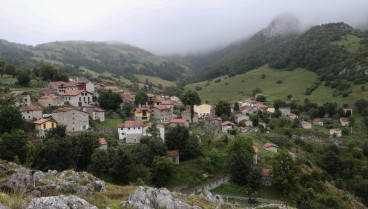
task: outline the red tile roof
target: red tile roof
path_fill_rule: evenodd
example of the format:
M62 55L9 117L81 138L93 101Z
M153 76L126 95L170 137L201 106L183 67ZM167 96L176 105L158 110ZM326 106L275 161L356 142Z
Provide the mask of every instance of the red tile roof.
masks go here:
M20 107L20 110L21 112L26 111L42 111L42 108L39 106L22 106L24 107Z
M302 124L311 124L307 121L302 121Z
M105 89L107 90L118 91L119 90L117 86L106 86Z
M243 116L243 114L235 114L235 117L239 117Z
M253 147L253 148L256 154L257 152L258 154L258 148L254 146Z
M34 122L36 124L42 124L50 120L51 119L41 119Z
M267 177L272 176L274 175L270 174L270 171L272 171L272 169L262 168L262 176Z
M340 120L342 122L349 122L349 118L345 117L341 117Z
M55 93L55 91L48 89L47 90L43 90L42 93L45 94L51 94Z
M265 143L263 146L266 148L274 146L272 147L278 147L275 145L270 143Z
M324 121L320 118L316 118L315 117L314 122L322 122Z
M118 128L130 127L139 126L143 126L143 121L141 120L138 120L134 121L126 121L122 124L118 124Z
M164 101L164 99L160 97L156 97L154 100L155 103L160 103Z
M295 154L291 152L288 152L290 155L295 157Z
M18 90L14 90L16 91L11 91L11 93L13 93L17 95L26 94L30 94L24 91Z
M187 122L187 119L171 119L169 123L179 123L183 124Z
M163 105L156 105L152 108L156 108L160 110L165 110L169 109L167 106Z
M174 102L169 100L165 100L160 103L163 105L173 105L174 103Z
M107 145L107 143L105 139L104 138L100 138L99 140L99 144L102 145Z
M146 95L149 97L155 97L155 95L150 93Z
M94 108L93 107L94 111L101 112L105 112L103 109L99 108Z
M339 128L335 128L335 131L341 131L341 129Z
M166 152L166 156L168 157L179 156L179 151L177 150L170 150Z
M58 108L57 111L66 112L73 110L75 109L73 108L64 107L62 108Z
M78 95L84 91L85 90L74 90L67 92L63 95L66 96L74 96Z
M222 125L223 126L225 126L230 125L235 126L235 124L229 121L225 121L227 122L223 122Z

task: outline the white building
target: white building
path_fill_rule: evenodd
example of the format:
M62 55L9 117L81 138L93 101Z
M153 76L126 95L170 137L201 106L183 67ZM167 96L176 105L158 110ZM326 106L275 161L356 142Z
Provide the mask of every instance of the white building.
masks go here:
M199 105L194 105L194 112L198 113L198 116L201 117L206 116L210 116L211 114L211 110L212 106L208 104L203 104Z
M341 117L340 120L341 125L344 126L349 126L349 118L345 117Z
M311 123L306 121L302 121L301 124L303 129L312 129L312 124Z
M330 134L332 137L335 133L337 137L341 137L342 136L342 132L340 128L333 128L335 129L330 129Z
M130 144L136 144L140 143L140 141L143 135L143 122L142 120L138 120L136 121L126 121L122 124L118 124L118 128L119 140L120 141L123 143Z
M159 130L160 133L159 136L165 144L165 126L157 124L156 126ZM150 127L151 127L152 124L150 123L146 123L148 124L144 124L143 131L143 136L148 136L148 137L152 136L151 134L147 133L147 129Z
M68 103L67 102L71 105L76 107L89 106L93 101L93 94L89 92L82 90L73 90L64 94L64 103Z

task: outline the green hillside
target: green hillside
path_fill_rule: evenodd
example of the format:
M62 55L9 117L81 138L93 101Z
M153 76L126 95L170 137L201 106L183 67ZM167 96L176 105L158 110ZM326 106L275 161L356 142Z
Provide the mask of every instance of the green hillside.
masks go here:
M203 89L198 91L203 101L207 101L213 104L221 100L233 102L240 99L244 99L252 96L252 90L256 88L261 88L264 94L267 95L269 100L280 99L287 98L288 95L292 95L294 99L304 100L304 98L309 98L309 100L321 104L328 102L335 102L341 105L346 104L352 105L359 98L368 98L368 91L361 92L361 85L352 85L352 93L347 97L342 97L341 95L334 97L332 95L335 90L322 84L310 95L306 95L306 89L313 85L318 77L316 73L300 68L293 70L276 70L266 66L261 67L243 74L237 75L233 77L223 76L207 81L187 85L186 88L195 90L197 86ZM265 74L265 79L262 79L262 74ZM277 81L283 81L279 85Z
M4 40L0 40L0 58L1 58L16 66L39 67L45 63L51 64L61 69L71 75L78 75L84 69L100 73L108 72L117 75L123 76L132 81L137 81L133 74L147 75L155 77L160 77L161 79L174 81L182 77L182 73L186 73L187 69L182 66L139 48L125 44L120 43L76 41L67 41L46 43L35 46L36 47L13 43Z

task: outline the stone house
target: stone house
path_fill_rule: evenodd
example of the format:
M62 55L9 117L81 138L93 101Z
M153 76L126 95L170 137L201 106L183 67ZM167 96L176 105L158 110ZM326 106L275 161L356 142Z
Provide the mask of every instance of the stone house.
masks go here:
M73 91L66 92L64 95L64 103L68 103L73 106L78 107L86 106L90 106L93 101L93 94L84 90L71 90Z
M135 114L135 120L149 121L151 116L151 109L149 108L136 108L135 111L134 116Z
M167 159L171 160L171 162L172 160L174 164L177 165L179 164L179 151L177 150L170 150L166 152L166 155Z
M99 120L101 122L105 121L105 110L101 109L101 108L85 107L84 106L83 111L86 111L84 112L88 113L92 120Z
M125 144L136 144L140 143L140 141L143 135L143 122L142 120L139 120L135 121L126 121L122 124L118 124L118 128L119 140L120 141Z
M301 124L303 129L312 129L312 124L310 122L306 121L302 121Z
M161 122L169 122L171 120L172 116L172 114L169 108L163 105L156 105L150 110L152 110L151 117L155 119L156 121Z
M23 119L30 121L34 119L35 118L37 120L42 118L42 108L39 106L23 106L19 109L20 111Z
M157 95L154 99L154 105L162 105L162 102L165 101L162 97L158 96Z
M293 120L298 118L297 115L296 115L292 113L291 112L288 116L289 118Z
M46 96L54 96L56 93L57 92L51 89L44 89L46 90L42 90L41 93Z
M159 136L165 144L165 126L158 124L156 126L158 129L160 133ZM149 137L153 136L151 134L147 133L147 129L150 127L151 127L152 124L151 123L147 123L143 125L143 136L147 136Z
M17 91L11 91L12 94L16 94L15 95L17 98L15 104L15 106L31 106L31 97L29 93L25 91L15 90Z
M187 119L190 123L191 121L191 115L190 110L186 110L186 111L181 112L182 118L185 119ZM199 123L198 114L199 113L194 112L193 118L193 122L194 124L198 124Z
M268 115L269 114L273 114L275 112L275 108L273 107L268 107L267 110Z
M313 123L313 125L319 126L323 126L324 124L324 123L323 119L319 118L314 118Z
M62 95L66 93L67 92L75 90L79 90L78 85L77 87L76 83L72 82L56 81L57 82L51 82L49 83L49 87L55 90L57 93Z
M59 124L64 125L66 126L66 130L67 132L71 132L86 131L89 127L89 117L88 113L83 112L75 109L76 108L71 108L63 107L65 108L60 108L52 112L52 116L56 121Z
M50 119L41 119L34 122L35 126L35 130L37 131L37 136L41 138L44 138L48 130L49 130L56 127L57 123L54 119L48 118Z
M235 114L234 117L235 122L238 123L241 121L249 120L249 116L248 115L240 114Z
M333 136L335 133L337 137L341 137L342 136L342 132L340 128L333 128L335 129L330 129L330 136Z
M349 126L349 118L345 117L341 117L340 120L341 125L344 126Z
M288 116L291 112L290 111L290 107L280 107L279 109L283 117L284 116Z
M263 168L262 169L262 185L266 186L270 186L272 185L273 175L271 174L272 170L273 169Z
M78 90L83 90L89 92L93 94L95 89L95 85L92 83L88 81L79 81L75 82L75 83L78 88Z
M175 127L179 124L180 125L182 125L188 128L189 128L189 121L186 119L171 119L169 122L169 126L171 127Z
M172 113L174 109L174 102L169 100L163 100L161 103L161 105L163 105L169 108Z
M63 106L64 104L64 99L62 97L56 96L43 96L38 99L38 104L39 102L40 106L44 107L53 106Z
M235 124L229 121L225 121L227 122L223 122L221 125L222 125L222 133L227 134L229 134L232 129L233 131L233 129L235 126Z
M257 164L258 158L258 151L259 151L257 147L253 146L253 147L255 153L253 158L254 162L254 164Z
M272 152L277 153L278 149L279 148L275 145L270 143L265 143L263 146L264 149L269 151Z
M244 127L238 127L240 133L247 133L248 129Z
M106 140L104 138L100 138L99 141L99 145L100 143L99 149L103 149L106 150L108 146Z
M249 120L247 120L244 122L246 127L253 127L253 121Z

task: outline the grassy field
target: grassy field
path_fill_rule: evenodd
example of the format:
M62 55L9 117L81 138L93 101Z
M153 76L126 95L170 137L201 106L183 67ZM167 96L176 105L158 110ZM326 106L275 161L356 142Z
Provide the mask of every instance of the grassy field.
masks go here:
M331 44L336 44L345 46L350 52L354 52L358 50L362 45L359 42L364 39L356 36L349 34L346 37L346 39L343 35L342 40L338 41L331 42L333 43Z
M147 78L149 82L151 82L156 85L162 84L164 87L167 86L176 86L176 83L172 81L170 81L164 80L158 77L145 75L141 75L135 74L136 75L134 76L138 78L140 82L145 83L145 82Z
M96 122L94 123L98 126L104 127L108 127L117 128L117 126L119 123L123 123L123 120L121 119L114 119L106 117L105 120L106 121L100 122Z
M335 102L340 105L349 104L351 107L358 98L368 98L368 91L362 92L360 89L361 85L351 86L352 92L349 97L343 98L342 96L332 97L334 90L328 86L327 87L322 84L310 95L305 94L307 88L311 87L316 80L317 82L317 74L308 70L300 68L291 71L283 70L278 70L272 69L267 66L263 66L259 68L230 78L226 76L219 77L210 81L205 81L188 85L184 88L193 90L198 86L203 88L198 92L203 102L207 101L214 104L221 100L232 102L241 99L245 99L252 96L252 90L256 88L261 88L263 92L268 98L268 100L285 99L288 95L292 95L294 99L302 101L307 97L310 101L322 104L328 102ZM265 74L265 79L262 79L262 74ZM283 81L279 85L277 81ZM216 83L219 78L221 81Z

